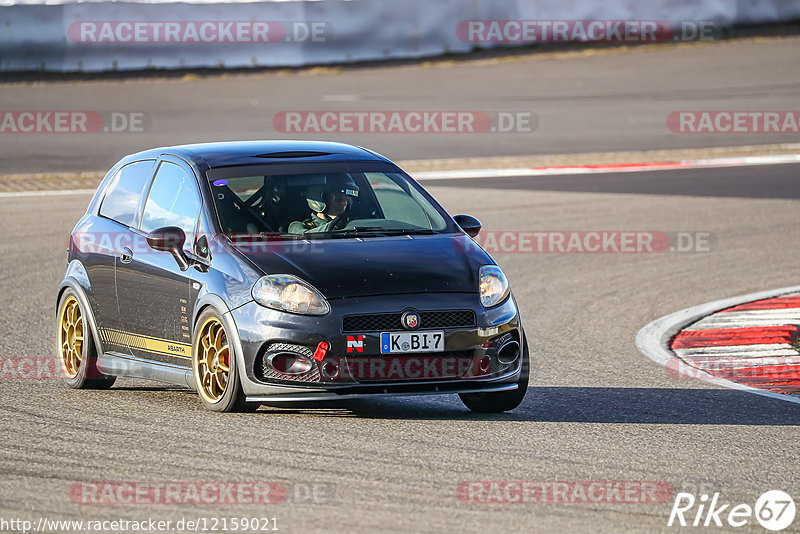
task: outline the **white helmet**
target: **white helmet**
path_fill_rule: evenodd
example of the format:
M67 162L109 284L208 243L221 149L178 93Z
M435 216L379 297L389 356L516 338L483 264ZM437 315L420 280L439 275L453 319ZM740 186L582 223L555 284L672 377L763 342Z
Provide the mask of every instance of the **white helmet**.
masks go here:
M340 193L352 198L358 198L359 192L358 186L349 174L336 174L323 176L323 184L310 187L306 190L306 197L309 207L316 212L324 212L327 206L326 199L326 194L333 194Z

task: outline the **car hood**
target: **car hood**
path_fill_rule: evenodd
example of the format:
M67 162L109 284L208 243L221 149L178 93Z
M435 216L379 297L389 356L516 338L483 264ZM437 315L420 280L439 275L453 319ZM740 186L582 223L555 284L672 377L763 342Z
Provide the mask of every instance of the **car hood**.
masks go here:
M266 274L291 274L301 278L317 288L327 299L390 294L448 292L462 292L477 293L479 266L495 263L490 256L464 234L439 234L383 237L273 241L235 244L236 248Z

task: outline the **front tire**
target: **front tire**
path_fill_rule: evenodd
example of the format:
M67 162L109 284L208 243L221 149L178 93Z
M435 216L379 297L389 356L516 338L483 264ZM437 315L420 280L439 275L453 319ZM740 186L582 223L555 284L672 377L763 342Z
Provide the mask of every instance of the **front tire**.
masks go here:
M236 364L235 354L221 317L214 309L208 308L201 313L198 319L193 338L192 366L196 389L204 406L212 411L227 412L255 411L260 405L246 402Z
M90 325L86 319L86 314L80 303L74 290L68 287L63 293L60 299L58 308L57 339L57 362L68 385L75 389L109 389L114 383L117 377L102 374L97 367L97 351Z
M529 379L529 369L530 365L527 341L523 333L523 343L522 366L519 380L517 382L517 389L509 391L480 393L470 393L458 394L464 405L472 411L478 413L499 413L512 410L519 406L523 400L527 391Z

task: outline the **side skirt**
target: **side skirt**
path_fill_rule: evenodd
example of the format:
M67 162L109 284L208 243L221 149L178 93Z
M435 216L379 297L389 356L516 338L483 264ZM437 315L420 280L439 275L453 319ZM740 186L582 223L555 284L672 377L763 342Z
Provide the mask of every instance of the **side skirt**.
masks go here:
M195 385L192 370L187 368L165 363L144 361L113 352L107 352L97 358L97 365L100 371L104 374L124 377L137 378L157 381L175 385L189 387L194 389Z

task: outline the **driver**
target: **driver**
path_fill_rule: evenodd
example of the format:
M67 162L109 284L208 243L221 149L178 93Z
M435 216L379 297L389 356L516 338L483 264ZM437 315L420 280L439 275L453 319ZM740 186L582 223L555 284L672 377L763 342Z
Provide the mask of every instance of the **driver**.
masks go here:
M289 233L299 234L323 232L328 232L338 217L348 208L352 200L358 198L359 188L349 174L326 176L324 186L307 190L307 202L311 212L310 218L303 221L296 221L291 223L288 228Z

